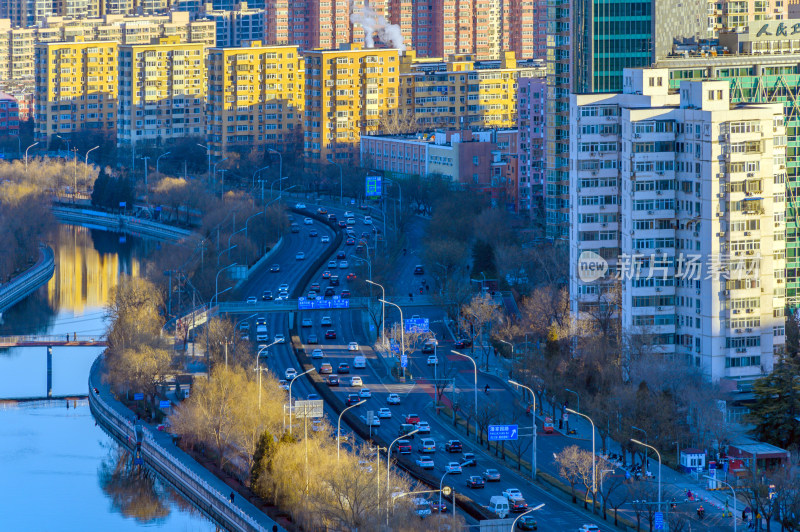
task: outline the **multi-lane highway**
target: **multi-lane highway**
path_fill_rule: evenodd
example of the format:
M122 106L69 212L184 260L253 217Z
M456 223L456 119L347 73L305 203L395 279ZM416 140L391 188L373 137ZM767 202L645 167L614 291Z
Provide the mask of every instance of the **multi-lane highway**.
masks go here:
M361 310L315 310L297 312L299 337L307 353L316 348L323 349L324 359L311 359L318 372L324 363L330 364L340 380L339 386L331 388L345 402L349 394L357 394L367 387L372 395L357 409L363 417L369 411L377 412L379 408L390 408L391 418L380 419L381 425L372 429L385 441L392 441L397 437L407 414L416 414L430 425L431 434L416 434L412 439L412 453L403 457L415 462L420 455L420 443L423 438L432 438L436 444L436 451L428 454L435 463L431 475L441 479L449 462L463 462L463 452L475 453L476 466L465 466L460 474L449 473L443 482L483 505L488 505L490 497L510 488L519 488L530 506L547 503L536 515L541 530L577 530L588 519L575 512L575 508L529 482L513 470L513 464L506 464L487 453L471 438L467 439L454 432L451 426L434 413L434 367L426 364L427 356L417 351L409 356L409 371L414 377L413 381L399 383L387 375L386 365L370 347L371 336ZM350 228L355 234L355 242L349 246L345 238L338 249L321 241L324 234L334 241L334 233L329 227L315 220L309 225L304 224L302 215L294 214L293 218L300 226L300 232L287 234L281 248L269 262L281 265L279 273L265 271L248 281L241 294L259 297L267 289L277 296L279 284L287 283L291 292L311 263L323 253L334 259L337 254L344 254L345 258L336 259L336 267L326 261L302 290L305 295L314 283L319 284L321 295L331 285L329 276L339 275L339 286L332 286L338 296L345 290L354 290L354 283L347 279L348 274L356 271L353 255L363 232L371 236L365 237L370 250L374 245L374 233L371 224L364 224L364 212L354 211ZM456 369L449 375L455 379L456 390L463 396L472 395L474 374L471 361L449 354L452 338L444 325L444 312L436 307L415 307L405 312L407 318L414 313L430 319L433 332L439 341L438 355L443 366L449 365ZM287 313L266 314L270 340L277 334L283 334L288 342L270 347L266 363L279 379L287 368L301 369L289 342L289 318ZM408 252L399 262L403 271L397 271L397 280L387 290L398 295L418 290L424 276L413 275L413 265L423 262L417 256L418 235L408 239ZM489 395L513 409L514 399L495 378L479 374L480 394L489 383ZM481 474L490 467L499 471L500 481L487 483L484 489L467 488L467 477ZM294 399L303 399L316 391L308 378L301 377L291 386ZM445 451L446 441L459 438L463 446L462 452L450 453ZM387 326L400 319L394 308L387 306ZM542 440L564 437L539 433L539 456L543 457ZM335 427L337 413L327 404L324 412ZM355 356L365 356L367 364L363 369L354 368ZM362 379L362 387L350 386L349 378L355 374ZM390 405L387 401L389 394L399 394L400 405ZM344 209L332 209L338 220L346 220ZM342 374L337 372L341 363L349 365L350 373ZM336 331L336 339L325 339L326 330ZM359 343L358 351L348 349L350 341ZM295 260L298 252L305 253L305 260ZM308 343L312 335L316 336L318 344ZM321 324L325 318L330 318L331 325ZM310 326L302 326L303 320L310 320ZM319 236L308 236L313 229ZM251 325L251 336L255 330L254 321ZM307 205L316 211L317 206Z

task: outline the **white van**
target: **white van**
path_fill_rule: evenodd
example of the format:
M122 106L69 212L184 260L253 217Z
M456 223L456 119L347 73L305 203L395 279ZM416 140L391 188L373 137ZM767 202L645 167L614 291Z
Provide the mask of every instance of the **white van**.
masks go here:
M498 516L498 518L503 519L508 515L509 511L509 503L506 497L502 496L491 496L489 505L487 506L488 510L492 512Z
M366 361L364 356L355 356L354 359L353 364L353 368L358 369L364 369L366 365Z
M256 332L256 340L260 342L265 342L269 340L268 333L266 325L257 325Z

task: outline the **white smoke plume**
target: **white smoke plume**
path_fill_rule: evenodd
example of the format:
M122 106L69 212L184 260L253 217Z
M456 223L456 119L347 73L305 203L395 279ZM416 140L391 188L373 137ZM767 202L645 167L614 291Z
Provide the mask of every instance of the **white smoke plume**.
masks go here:
M366 3L359 11L351 1L351 23L360 25L363 29L365 36L365 48L374 48L374 35L377 35L382 42L392 45L390 47L397 48L402 54L406 49L401 31L398 25L388 23L384 16L377 13Z

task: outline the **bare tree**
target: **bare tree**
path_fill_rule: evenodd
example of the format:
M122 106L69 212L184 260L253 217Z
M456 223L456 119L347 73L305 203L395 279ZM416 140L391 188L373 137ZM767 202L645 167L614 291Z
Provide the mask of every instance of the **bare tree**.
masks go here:
M486 441L488 449L488 427L499 418L502 412L501 407L498 403L490 398L481 396L478 401L478 405L476 421L476 425L481 445L484 443L484 434L486 434L487 439Z
M460 322L463 329L469 332L473 347L473 353L476 339L481 339L481 350L484 360L484 365L488 368L488 352L489 347L483 342L484 334L492 322L497 320L501 316L501 312L494 300L489 294L475 295L468 304L462 307Z
M572 500L573 503L577 502L575 491L575 487L586 475L586 454L589 454L589 461L591 465L591 454L574 445L562 449L562 451L554 455L554 459L559 468L559 475L566 480L570 484Z
M620 475L612 475L605 479L602 486L603 499L604 511L603 509L604 519L606 518L606 504L612 508L614 512L614 524L618 527L618 509L627 503L630 497L630 486L625 480L624 476Z

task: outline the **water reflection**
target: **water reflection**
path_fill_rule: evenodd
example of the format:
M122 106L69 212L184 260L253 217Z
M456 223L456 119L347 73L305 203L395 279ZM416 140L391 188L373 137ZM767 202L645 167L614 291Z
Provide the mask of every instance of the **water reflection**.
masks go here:
M55 251L55 273L47 285L5 313L0 324L0 335L17 334L60 334L66 332L101 335L105 327L103 322L104 306L122 274L138 276L143 264L141 260L151 249L161 244L120 234L77 226L61 225L52 236L51 243Z

